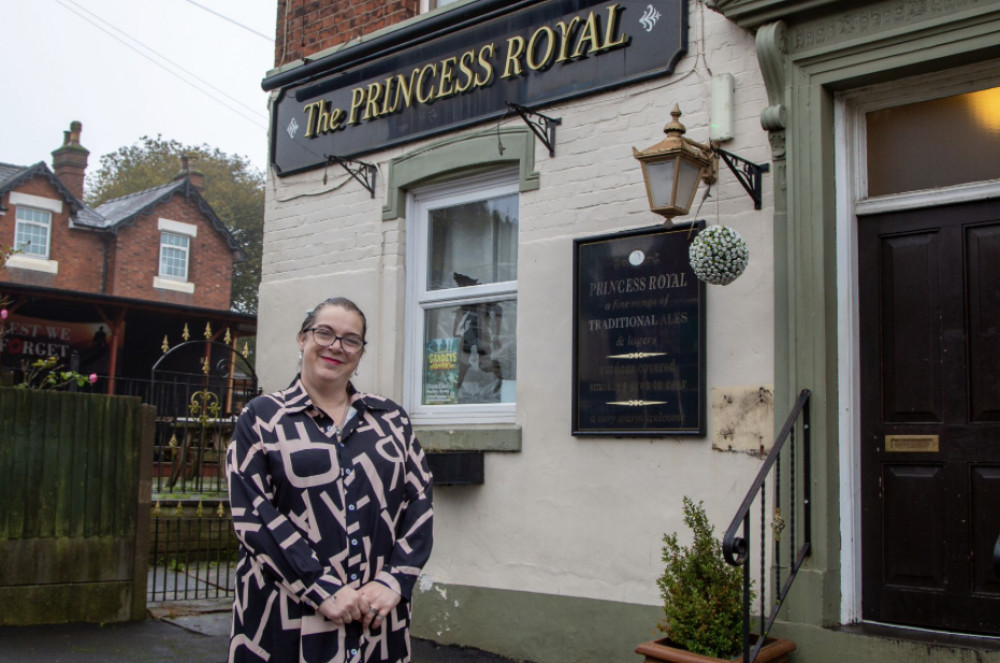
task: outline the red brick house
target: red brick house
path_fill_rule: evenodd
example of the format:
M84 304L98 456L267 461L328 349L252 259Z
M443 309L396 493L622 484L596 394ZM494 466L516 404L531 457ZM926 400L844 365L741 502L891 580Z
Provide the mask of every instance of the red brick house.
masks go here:
M233 263L245 257L242 249L202 195L203 175L189 169L185 158L174 181L90 208L83 201L83 185L89 152L80 143L81 124L73 121L62 146L52 152L52 169L42 162L26 167L0 163L0 245L20 249L0 271L0 293L11 299L0 366L16 369L24 359L53 355L69 361L74 349L80 357L81 370L121 377L148 378L150 365L161 355L164 337L172 345L179 343L185 323L192 334L200 334L207 324L220 340L228 328L230 340L255 334L256 317L229 311Z

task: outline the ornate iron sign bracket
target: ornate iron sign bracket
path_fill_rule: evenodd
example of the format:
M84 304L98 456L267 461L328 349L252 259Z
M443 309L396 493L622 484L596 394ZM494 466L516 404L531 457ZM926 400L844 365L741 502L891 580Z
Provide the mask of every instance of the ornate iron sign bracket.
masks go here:
M712 150L719 155L736 177L745 190L752 198L754 202L754 210L762 210L762 173L769 171L769 163L757 164L717 147L713 145Z
M375 186L377 166L373 164L335 155L325 155L328 163L336 162L342 167L370 193L373 200L375 197Z
M536 136L548 148L550 157L555 157L555 140L556 126L561 124L561 118L553 118L537 112L527 107L511 102L506 102L508 109L517 113ZM535 121L532 117L541 118Z

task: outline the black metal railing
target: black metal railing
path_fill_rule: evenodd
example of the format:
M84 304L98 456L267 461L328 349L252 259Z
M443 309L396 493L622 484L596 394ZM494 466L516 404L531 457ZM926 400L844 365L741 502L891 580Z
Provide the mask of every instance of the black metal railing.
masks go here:
M994 571L996 576L1000 579L1000 536L998 536L993 549L993 557Z
M743 663L753 663L762 647L795 578L805 559L811 552L811 502L809 390L803 389L800 394L738 511L723 537L723 553L728 564L743 567ZM751 549L751 512L755 503L759 505L759 580L756 592L759 599L758 631L756 639L751 640L751 606L754 589ZM773 543L771 566L773 570L773 589L768 589L766 545L767 493L769 478L774 510L771 520ZM788 481L788 495L782 493L783 479ZM782 550L788 550L787 563L782 556ZM782 532L787 525L789 531L786 537ZM787 578L782 581L783 571L787 571ZM786 508L787 516L782 516L782 508Z
M233 596L235 563L238 545L226 500L210 501L154 501L151 523L150 559L147 583L147 602L201 600Z
M212 499L225 496L227 491L224 468L224 454L231 438L235 422L244 405L259 393L255 377L237 376L233 377L173 372L159 372L156 380L117 377L109 384L110 377L102 376L94 387L103 390L111 389L117 395L135 396L157 408L155 430L152 484L154 497L168 495L180 497Z

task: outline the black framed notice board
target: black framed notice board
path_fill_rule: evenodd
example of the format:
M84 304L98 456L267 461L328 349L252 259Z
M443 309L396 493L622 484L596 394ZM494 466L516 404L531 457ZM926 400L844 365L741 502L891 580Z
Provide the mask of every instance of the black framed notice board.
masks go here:
M705 284L695 276L688 259L688 247L705 223L701 221L668 230L660 227L574 240L573 435L630 436L705 435L706 410L705 385Z

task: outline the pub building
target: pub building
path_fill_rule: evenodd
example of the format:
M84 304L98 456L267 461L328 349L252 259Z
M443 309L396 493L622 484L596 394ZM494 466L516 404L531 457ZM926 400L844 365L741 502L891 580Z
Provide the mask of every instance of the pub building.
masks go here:
M1000 0L704 0L369 2L279 0L275 67L262 82L271 95L270 149L259 323L259 374L265 391L283 388L295 373L296 329L309 307L328 296L350 296L368 314L368 344L356 385L404 404L435 470L436 546L414 597L414 636L538 663L638 660L635 646L658 635L662 534L685 531L681 498L702 501L720 536L744 499L790 412L808 395L810 446L805 495L777 499L789 517L809 523L809 546L770 634L795 641L794 661L1000 659L1000 586L991 557L1000 529L1000 271ZM720 225L738 232L750 257L743 273L728 285L708 284L694 273L688 250L697 237ZM682 172L675 162L645 162L667 127L668 140L701 154L703 170L666 189L686 192L684 205L657 200L658 177ZM791 561L754 550L754 563L786 576ZM780 517L769 507L760 530L780 532Z

